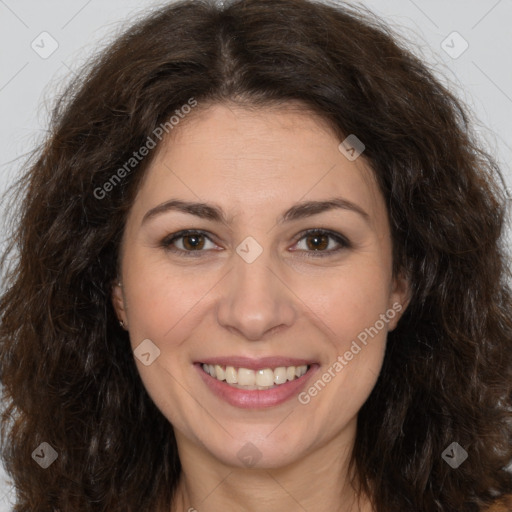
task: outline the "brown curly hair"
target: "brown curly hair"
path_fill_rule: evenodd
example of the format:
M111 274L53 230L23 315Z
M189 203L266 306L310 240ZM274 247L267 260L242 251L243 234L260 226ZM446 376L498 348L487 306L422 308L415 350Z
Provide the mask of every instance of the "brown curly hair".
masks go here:
M1 298L0 369L3 388L2 460L18 491L15 512L169 510L181 471L173 429L148 396L137 371L127 333L119 327L110 298L126 216L154 151L100 200L95 194L169 116L192 97L200 104L231 101L254 108L296 100L323 116L340 135L354 133L366 144L364 156L374 172L388 208L393 244L394 272L407 272L412 286L412 301L394 332L389 333L384 364L375 388L359 413L357 437L352 461L363 491L370 494L377 512L477 512L512 491L512 476L505 468L512 458L512 307L507 256L501 237L507 208L499 170L493 158L483 151L471 130L467 110L383 23L370 14L354 7L298 0L235 0L222 7L207 1L184 1L164 7L131 27L77 76L55 107L50 134L17 184L13 202L13 239L3 258L5 288ZM469 453L468 461L454 471L440 455L455 440ZM30 457L41 442L49 442L59 457L44 471Z

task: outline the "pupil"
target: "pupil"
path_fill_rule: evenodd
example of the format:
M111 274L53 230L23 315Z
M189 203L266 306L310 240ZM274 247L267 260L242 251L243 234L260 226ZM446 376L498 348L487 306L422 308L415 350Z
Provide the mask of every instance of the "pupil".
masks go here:
M311 247L315 250L321 249L325 249L328 245L327 235L312 235L308 238L312 243L313 247Z
M203 244L201 242L202 235L188 235L184 237L184 246L188 249L194 249L201 248Z

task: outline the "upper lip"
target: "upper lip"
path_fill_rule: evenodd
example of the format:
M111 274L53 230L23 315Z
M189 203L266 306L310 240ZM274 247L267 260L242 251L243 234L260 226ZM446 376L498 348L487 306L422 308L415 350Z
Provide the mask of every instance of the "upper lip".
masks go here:
M217 357L207 358L197 362L210 365L231 366L238 368L243 368L256 370L260 369L294 366L311 365L316 363L314 361L289 357L277 357L251 358L239 356L232 356L228 357Z

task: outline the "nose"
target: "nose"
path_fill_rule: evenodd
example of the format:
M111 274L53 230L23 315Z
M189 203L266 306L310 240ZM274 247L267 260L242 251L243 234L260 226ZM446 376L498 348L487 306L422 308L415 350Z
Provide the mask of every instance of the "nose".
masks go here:
M277 270L271 267L268 255L264 251L255 262L248 263L238 256L234 255L233 267L224 280L222 292L217 308L217 320L221 326L251 341L261 340L272 331L274 332L291 326L295 320L297 310L294 306L294 295L279 275Z

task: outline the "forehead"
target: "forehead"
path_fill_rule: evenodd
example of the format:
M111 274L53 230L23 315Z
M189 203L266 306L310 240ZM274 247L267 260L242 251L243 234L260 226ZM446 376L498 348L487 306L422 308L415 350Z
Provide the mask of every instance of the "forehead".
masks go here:
M338 148L341 140L321 117L300 105L291 103L277 107L247 109L233 105L217 104L204 108L198 107L195 112L183 120L161 145L143 181L133 209L143 209L177 196L190 200L213 201L234 212L257 210L261 216L301 200L319 200L341 195L358 204L374 217L382 217L385 207L372 171L362 156L351 162Z

